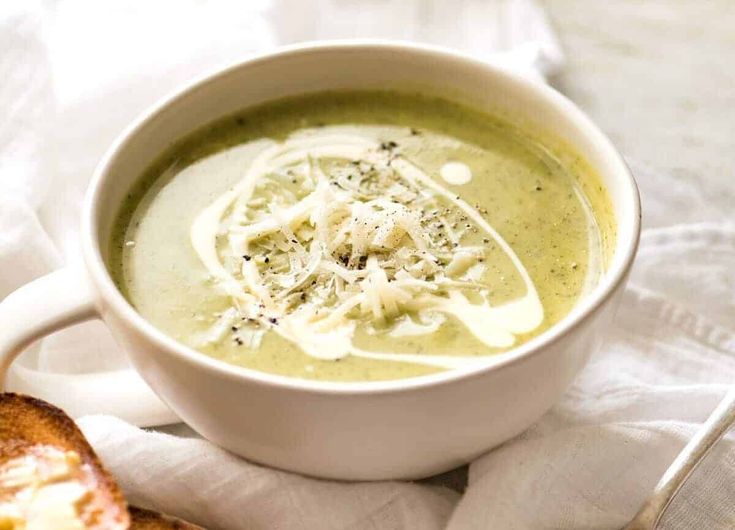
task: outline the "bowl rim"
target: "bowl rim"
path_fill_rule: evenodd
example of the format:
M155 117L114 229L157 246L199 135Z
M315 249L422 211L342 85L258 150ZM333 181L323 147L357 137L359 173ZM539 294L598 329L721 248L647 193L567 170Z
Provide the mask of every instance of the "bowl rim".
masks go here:
M634 260L640 237L641 209L638 187L629 168L612 143L587 115L565 96L542 81L537 81L505 67L486 62L459 51L440 46L384 39L341 39L314 41L279 47L262 53L255 54L197 77L162 98L141 113L114 141L96 167L86 193L82 209L82 252L85 265L106 310L111 310L160 349L195 368L211 371L222 377L278 389L320 394L361 395L403 392L456 383L529 360L585 323L612 295L623 283ZM230 74L234 71L261 63L315 53L351 50L370 51L370 49L431 56L439 60L461 62L468 66L491 71L495 75L505 77L542 97L548 104L556 107L571 118L577 126L583 129L610 161L619 167L615 170L624 189L620 200L631 205L632 224L629 238L625 241L616 241L612 262L602 281L561 320L536 337L506 352L488 357L486 363L408 378L380 381L337 382L311 380L273 374L231 364L210 357L171 338L141 316L117 289L105 265L99 243L99 221L102 205L100 198L110 177L110 168L126 145L148 122L189 93Z

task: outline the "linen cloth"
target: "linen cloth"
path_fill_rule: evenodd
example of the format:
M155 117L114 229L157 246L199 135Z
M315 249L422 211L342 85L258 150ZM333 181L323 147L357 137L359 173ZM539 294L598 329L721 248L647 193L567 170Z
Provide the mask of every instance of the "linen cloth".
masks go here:
M78 422L131 501L180 516L211 528L428 529L542 528L615 529L631 517L680 448L714 408L735 376L735 224L677 225L677 220L702 203L696 189L680 189L673 178L633 163L641 187L647 226L658 227L645 231L629 287L606 346L595 355L559 404L526 432L470 464L467 488L463 494L447 487L446 477L419 483L341 483L318 480L256 466L220 450L181 427L168 429L169 434L144 431L116 417L91 415ZM118 131L144 107L188 77L274 44L317 37L370 36L407 38L449 44L486 57L492 51L515 49L500 60L521 65L530 75L549 74L561 64L561 54L542 15L531 2L342 2L323 0L310 4L293 1L236 3L154 2L138 7L119 2L6 3L0 17L0 298L29 280L76 259L78 204L94 165ZM101 323L90 323L56 334L25 355L14 383L61 405L77 417L92 412L114 413L136 424L152 425L168 415L129 370ZM727 437L689 481L665 517L664 528L722 529L735 527L735 456L732 437ZM118 400L91 403L64 386L63 373L102 372L120 384ZM129 395L136 395L141 407L122 407ZM441 23L455 14L457 27Z

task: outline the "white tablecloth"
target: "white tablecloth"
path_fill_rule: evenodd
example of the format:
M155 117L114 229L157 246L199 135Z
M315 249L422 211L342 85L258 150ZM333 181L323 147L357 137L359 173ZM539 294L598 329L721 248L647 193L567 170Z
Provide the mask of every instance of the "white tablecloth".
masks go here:
M213 528L427 529L518 528L617 528L632 515L672 458L715 406L735 374L735 226L726 224L677 225L701 202L697 189L633 163L643 194L646 223L660 228L645 231L629 289L606 347L596 355L560 403L530 430L470 464L467 491L455 492L452 476L421 483L344 484L313 480L256 466L231 456L177 427L178 436L143 431L111 416L86 416L79 423L132 501L174 513ZM78 204L95 163L120 129L148 104L190 76L275 44L316 37L374 36L407 38L453 45L480 55L513 47L515 51L500 58L538 76L560 66L560 54L540 12L529 1L354 1L155 2L136 4L68 1L56 3L5 2L0 12L0 299L23 283L76 258ZM126 364L101 324L91 323L51 336L21 359L28 381L45 381L31 390L62 405L75 416L110 411L140 424L156 423L166 412L125 368ZM722 442L684 489L667 516L665 528L728 528L735 527L733 439ZM58 374L106 371L127 381L144 406L108 410L110 404L89 401L62 390Z

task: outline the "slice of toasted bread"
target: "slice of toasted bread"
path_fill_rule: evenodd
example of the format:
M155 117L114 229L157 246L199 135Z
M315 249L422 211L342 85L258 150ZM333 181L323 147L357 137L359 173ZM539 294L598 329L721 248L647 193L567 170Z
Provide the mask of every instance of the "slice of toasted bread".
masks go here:
M132 524L129 530L205 530L201 527L157 512L139 508L131 505L129 509L132 520Z
M77 426L63 411L38 399L12 393L1 393L0 398L0 528L25 528L32 520L35 528L102 530L127 530L130 525L130 518L123 494L112 477L103 466Z

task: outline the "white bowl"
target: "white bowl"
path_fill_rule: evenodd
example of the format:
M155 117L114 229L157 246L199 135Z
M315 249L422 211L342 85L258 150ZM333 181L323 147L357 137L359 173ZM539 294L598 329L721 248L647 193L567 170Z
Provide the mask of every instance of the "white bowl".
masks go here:
M258 463L320 477L355 480L423 478L456 467L523 431L556 402L602 340L611 321L637 248L640 228L640 207L636 185L625 163L610 142L574 104L549 87L460 54L435 47L362 41L322 43L290 47L246 60L193 83L149 110L117 140L95 172L82 212L83 268L60 270L21 288L0 304L0 375L4 374L13 359L31 340L81 320L97 317L104 320L138 372L165 403L188 424L212 442ZM352 383L316 382L268 374L220 362L178 343L145 321L117 291L103 262L114 217L131 186L153 159L179 138L216 119L267 100L321 90L350 88L412 89L440 94L488 111L517 117L568 142L597 170L611 197L618 229L614 253L602 281L563 320L538 337L509 352L488 358L487 365L397 381Z

